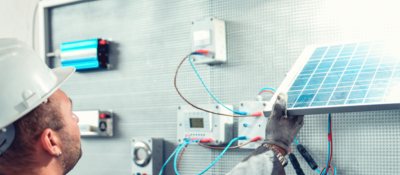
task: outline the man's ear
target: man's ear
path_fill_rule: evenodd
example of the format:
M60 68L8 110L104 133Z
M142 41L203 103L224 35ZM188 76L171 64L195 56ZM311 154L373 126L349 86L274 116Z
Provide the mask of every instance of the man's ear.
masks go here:
M51 155L54 156L59 156L61 149L60 150L61 140L58 134L52 130L48 128L42 132L42 133L40 137L41 142L44 149L45 150Z

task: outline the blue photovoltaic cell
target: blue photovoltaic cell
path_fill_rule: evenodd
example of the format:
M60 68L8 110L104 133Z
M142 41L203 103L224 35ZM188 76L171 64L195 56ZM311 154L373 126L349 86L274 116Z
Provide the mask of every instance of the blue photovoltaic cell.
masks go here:
M351 104L360 104L389 102L399 102L400 97L398 92L400 89L400 72L399 55L396 48L391 46L387 41L374 41L372 42L364 42L329 46L316 48L304 67L292 85L288 93L288 108L328 106Z

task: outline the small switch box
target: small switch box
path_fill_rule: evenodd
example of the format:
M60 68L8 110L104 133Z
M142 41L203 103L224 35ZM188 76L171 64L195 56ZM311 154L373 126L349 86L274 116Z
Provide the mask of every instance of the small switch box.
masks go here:
M100 110L92 110L90 111L73 111L74 114L79 118L79 122L78 125L80 130L81 136L82 137L112 137L113 135L113 114L112 110L98 111Z
M192 51L201 50L208 50L210 54L202 55L193 55L191 60L195 63L214 64L226 62L226 44L225 27L225 23L223 20L213 17L206 17L192 21L191 34Z

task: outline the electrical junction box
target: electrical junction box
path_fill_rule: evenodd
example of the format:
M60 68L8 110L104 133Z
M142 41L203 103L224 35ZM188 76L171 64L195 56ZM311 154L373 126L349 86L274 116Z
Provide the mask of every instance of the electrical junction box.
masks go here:
M60 47L60 51L61 61L62 67L73 66L78 70L97 69L110 68L108 57L109 45L109 41L102 39L90 39L86 40L78 41L62 43Z
M132 175L158 175L160 172L164 162L163 155L164 144L163 143L163 139L159 138L132 138L131 152L132 158Z
M238 128L238 136L247 136L247 140L239 140L239 145L247 142L256 137L260 136L262 139L258 141L254 142L252 142L244 146L243 146L239 148L250 149L254 149L258 147L262 144L265 139L265 131L268 119L269 116L265 118L264 113L262 116L256 117L239 117ZM265 110L268 104L268 102L258 101L246 101L240 103L239 111L244 111L249 113L250 114L257 112L261 112Z
M226 62L226 44L225 23L223 20L213 17L206 17L192 21L191 34L191 39L192 51L201 50L208 50L210 54L204 55L191 55L192 62L196 63L211 64L216 64Z
M113 114L112 110L102 111L96 110L92 110L90 111L73 111L73 112L77 117L78 115L79 121L78 126L79 126L81 137L112 137L113 135Z
M224 116L213 114L199 110L188 105L179 106L177 112L177 141L179 144L183 142L185 138L211 138L213 141L204 144L213 145L221 145L229 143L233 138L233 117ZM225 108L221 105L210 104L208 105L198 105L198 107L214 112L227 114L232 115L233 113ZM229 108L234 108L230 105L225 105Z

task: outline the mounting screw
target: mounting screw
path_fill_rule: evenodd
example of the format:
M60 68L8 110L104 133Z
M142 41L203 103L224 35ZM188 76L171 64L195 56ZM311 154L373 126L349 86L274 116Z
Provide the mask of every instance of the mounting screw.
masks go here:
M213 59L216 57L212 56L212 60Z
M180 126L182 126L181 122L179 125Z
M216 109L218 109L218 105L217 104Z
M241 104L242 108L244 104L242 102Z
M182 109L180 108L182 107L178 106L178 110Z
M214 126L217 127L217 125Z
M132 142L135 142L135 139L132 139Z
M217 143L218 143L218 140L214 141Z
M151 143L151 140L148 140L149 143Z
M261 125L258 126L261 127Z
M211 22L213 19L214 18L210 18Z
M195 61L197 60L193 58L193 61Z
M194 23L195 22L192 22L192 26Z
M266 103L263 103L264 108L266 105Z

